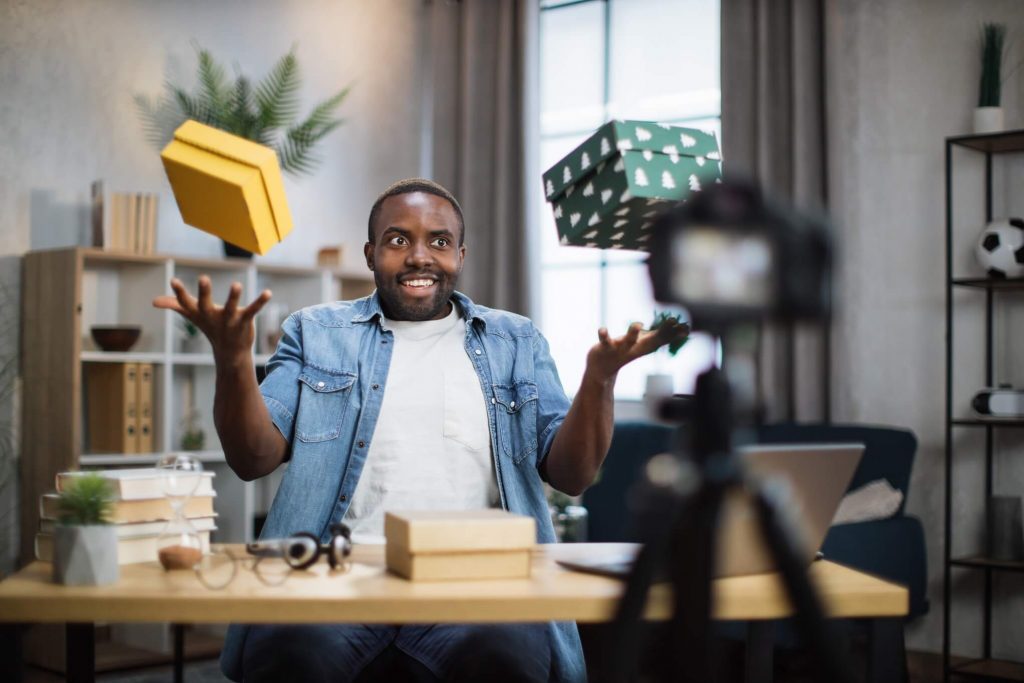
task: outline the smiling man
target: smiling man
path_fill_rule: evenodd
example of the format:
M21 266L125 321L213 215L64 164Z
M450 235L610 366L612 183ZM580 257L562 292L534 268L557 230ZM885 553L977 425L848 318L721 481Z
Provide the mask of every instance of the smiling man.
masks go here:
M326 542L331 524L345 521L357 541L381 538L385 510L501 508L535 517L539 542L555 542L543 482L575 495L591 484L610 446L613 423L613 387L621 366L689 332L685 325L671 325L646 333L636 324L615 340L603 328L588 355L583 381L571 405L562 387L545 339L526 317L477 305L455 289L466 256L464 219L458 203L447 190L429 180L399 181L379 196L370 213L365 259L375 278L376 293L363 299L315 306L293 313L283 325L283 337L258 386L252 364L253 318L271 296L266 291L245 308L238 308L241 286L233 285L224 308L212 303L209 278L200 278L198 301L176 280L171 283L176 295L158 298L155 305L178 311L205 332L213 345L217 371L214 418L228 463L244 480L263 476L290 461L262 532L273 539L309 530ZM233 681L366 681L386 670L414 681L584 681L586 676L576 628L571 622L550 624L362 626L358 625L232 626L222 656L222 668Z

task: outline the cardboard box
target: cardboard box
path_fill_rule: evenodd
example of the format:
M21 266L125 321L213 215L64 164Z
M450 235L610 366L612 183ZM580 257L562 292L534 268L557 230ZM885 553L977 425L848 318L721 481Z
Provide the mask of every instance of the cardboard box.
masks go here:
M561 244L611 249L647 250L648 230L659 211L684 200L707 184L721 181L720 151L715 135L700 130L650 122L614 120L605 124L589 138L545 173L543 177L546 198L552 205Z
M259 254L264 254L292 231L292 223L276 153L270 148L194 121L187 121L176 130L174 138L160 154L184 222L215 235L232 244Z
M531 553L536 541L536 527L534 518L492 509L491 510L390 512L385 515L386 557L388 569L411 580L434 580L520 578L529 577Z

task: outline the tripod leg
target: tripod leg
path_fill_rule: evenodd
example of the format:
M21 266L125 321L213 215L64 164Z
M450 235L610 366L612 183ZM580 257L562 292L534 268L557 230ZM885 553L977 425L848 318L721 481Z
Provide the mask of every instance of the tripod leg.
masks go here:
M869 621L867 682L872 683L905 683L905 655L903 635L903 621L899 618L877 618Z
M748 621L745 658L744 683L770 683L773 679L774 628L774 622L769 620Z

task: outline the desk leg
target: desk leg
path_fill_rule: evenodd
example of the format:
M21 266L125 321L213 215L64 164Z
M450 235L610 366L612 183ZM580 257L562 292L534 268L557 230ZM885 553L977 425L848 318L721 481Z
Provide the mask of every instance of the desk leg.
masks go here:
M745 683L771 683L773 675L774 627L774 622L769 620L754 620L748 622L745 652L745 664L744 679Z
M181 624L172 624L174 657L173 666L173 679L174 683L184 683L183 669L184 651L185 625Z
M23 667L22 632L25 627L21 624L3 623L0 627L0 680L15 683L21 683L24 676Z
M93 623L70 623L66 624L66 659L67 675L66 680L70 683L94 683L95 677L95 628Z
M902 618L878 618L869 620L867 676L868 683L904 683L906 672L905 654Z

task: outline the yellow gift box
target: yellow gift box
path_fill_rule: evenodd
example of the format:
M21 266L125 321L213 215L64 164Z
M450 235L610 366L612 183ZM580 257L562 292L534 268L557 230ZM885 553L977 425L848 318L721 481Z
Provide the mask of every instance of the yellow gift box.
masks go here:
M234 245L262 255L289 234L293 227L276 153L270 148L189 119L175 131L174 138L162 151L161 158L184 222L203 231L213 234Z

